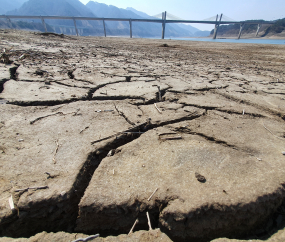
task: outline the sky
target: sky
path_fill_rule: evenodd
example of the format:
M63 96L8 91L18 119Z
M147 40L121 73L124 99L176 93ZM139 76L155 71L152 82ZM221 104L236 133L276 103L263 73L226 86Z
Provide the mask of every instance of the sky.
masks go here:
M239 21L244 20L260 19L269 20L273 20L283 18L285 18L285 0L97 0L97 2L104 3L108 5L113 5L120 8L124 8L131 7L135 9L146 13L151 16L161 13L166 11L182 19L191 20L203 20L222 13L231 19ZM198 25L190 24L202 30L210 30L214 28L211 25L197 24ZM91 0L79 0L85 4Z

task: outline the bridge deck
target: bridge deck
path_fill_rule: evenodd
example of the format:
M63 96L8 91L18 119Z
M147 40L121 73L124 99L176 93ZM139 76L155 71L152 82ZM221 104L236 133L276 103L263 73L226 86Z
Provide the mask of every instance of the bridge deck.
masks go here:
M82 17L62 16L32 16L12 15L0 15L0 18L4 18L25 19L55 19L86 20L92 20L117 21L127 21L140 22L167 23L191 23L212 24L216 24L219 22L219 24L244 24L242 23L251 24L273 24L276 22L274 21L264 21L260 20L260 21L256 20L248 21L221 21L221 22L217 21L189 20L172 20L152 19L140 19L120 18L108 18L88 17Z

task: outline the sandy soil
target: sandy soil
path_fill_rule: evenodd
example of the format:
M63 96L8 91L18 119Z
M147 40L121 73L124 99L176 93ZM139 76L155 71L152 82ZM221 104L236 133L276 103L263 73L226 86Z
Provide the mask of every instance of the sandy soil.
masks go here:
M266 239L284 226L285 166L285 131L285 82L284 78L285 46L139 39L80 37L33 33L15 30L0 30L2 54L0 68L0 235L16 238L33 236L43 231L94 234L99 233L103 237L127 234L138 218L134 231L158 228L173 241L210 241L221 237Z

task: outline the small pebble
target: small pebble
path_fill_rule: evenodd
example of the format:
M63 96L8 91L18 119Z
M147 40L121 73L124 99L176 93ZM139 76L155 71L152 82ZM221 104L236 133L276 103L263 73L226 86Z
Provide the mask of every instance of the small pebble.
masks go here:
M24 139L20 139L17 141L22 142L24 141Z
M203 183L206 182L206 178L202 175L196 172L195 171L195 176L199 182Z
M283 151L282 154L285 155L285 151Z

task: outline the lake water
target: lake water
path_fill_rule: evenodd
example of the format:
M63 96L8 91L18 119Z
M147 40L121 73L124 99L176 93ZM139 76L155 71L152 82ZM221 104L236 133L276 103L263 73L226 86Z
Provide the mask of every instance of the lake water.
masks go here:
M215 42L234 43L242 43L259 44L270 44L281 45L285 45L285 39L220 39L202 38L171 38L174 40L179 40L196 41Z

